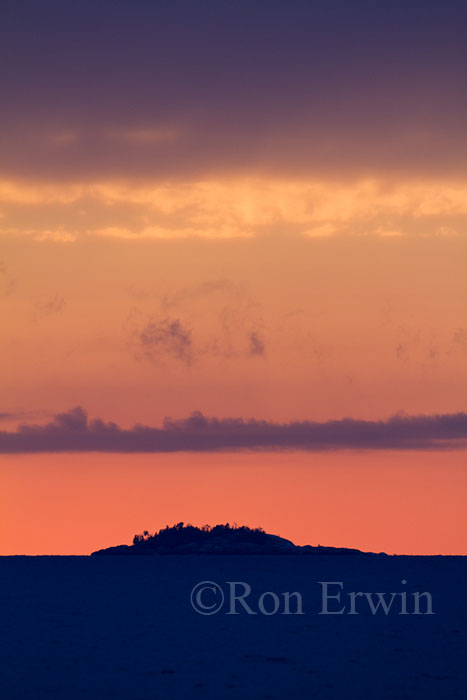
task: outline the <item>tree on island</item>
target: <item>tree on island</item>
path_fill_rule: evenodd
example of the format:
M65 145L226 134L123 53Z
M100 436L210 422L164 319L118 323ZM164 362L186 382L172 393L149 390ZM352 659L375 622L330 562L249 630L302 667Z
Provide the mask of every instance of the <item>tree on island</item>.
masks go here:
M252 528L245 526L230 525L229 523L212 526L206 525L199 527L181 522L171 527L167 526L152 534L146 530L141 534L134 535L133 546L138 551L150 551L164 549L176 549L190 547L198 550L210 544L222 546L245 544L262 545L267 541L268 536L262 528Z
M213 526L205 525L200 527L180 522L173 526L167 526L152 534L146 530L134 536L132 545L120 545L96 551L92 555L154 555L177 554L318 554L362 554L359 550L353 549L326 547L305 545L301 546L279 536L267 533L261 528L252 528L245 526L231 525L227 523Z

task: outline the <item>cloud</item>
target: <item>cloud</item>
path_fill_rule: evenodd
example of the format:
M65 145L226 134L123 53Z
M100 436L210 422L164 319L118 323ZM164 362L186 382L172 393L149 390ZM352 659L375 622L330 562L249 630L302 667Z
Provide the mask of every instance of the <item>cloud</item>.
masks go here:
M126 2L82 0L78 3L23 0L2 16L0 43L9 59L2 64L2 168L23 177L42 174L53 179L134 175L181 179L234 170L296 172L370 172L380 169L427 174L457 171L465 173L467 147L464 124L466 97L459 86L466 83L466 65L460 33L465 21L465 3L408 2L374 3L339 0L328 3L295 1L286 10L279 0L236 2L139 2L131 13ZM86 38L86 51L81 51L76 37Z
M9 422L19 421L27 419L38 418L50 417L52 415L50 412L41 410L16 410L12 411L6 411L0 412L0 421Z
M0 298L6 298L10 296L15 292L16 288L16 280L8 274L8 269L3 261L4 260L0 260Z
M65 300L61 295L56 294L46 302L38 305L32 317L36 320L42 317L58 314L62 312L65 306Z
M406 357L407 350L406 346L401 343L399 343L396 348L396 356L397 360L404 360Z
M101 452L156 453L187 451L258 450L304 450L315 451L348 449L353 450L369 449L376 450L424 450L467 448L467 413L410 416L398 414L384 421L373 421L348 418L323 422L308 421L284 423L242 418L208 418L199 412L192 413L188 418L179 420L165 419L161 427L137 425L130 429L122 429L117 424L99 419L89 421L86 411L81 406L57 415L52 421L44 425L20 425L16 432L0 432L0 453L68 452Z
M0 412L0 421L9 421L14 420L23 419L26 417L24 413L12 412Z
M463 352L467 352L467 330L463 328L458 328L454 334L452 340L455 346Z
M256 356L264 357L265 353L265 342L260 331L252 330L248 335L249 345L248 354L249 356L258 357Z
M464 230L467 213L466 180L395 179L390 177L358 177L348 180L322 177L234 176L222 175L218 179L181 181L175 180L107 179L69 183L0 179L0 202L4 216L1 222L2 231L16 235L28 235L38 240L72 241L89 235L129 241L186 238L194 237L213 240L249 238L265 234L300 235L317 238L345 235L370 235L378 238L396 234L439 237L440 226L449 226L453 232Z
M235 298L239 298L244 297L246 293L244 287L240 284L227 279L220 278L218 279L209 280L180 289L171 294L163 294L161 301L161 306L166 309L180 306L187 302L191 302L196 299L211 298L216 295L222 296L224 295Z
M130 330L131 346L137 359L145 358L157 364L163 359L172 358L188 366L193 363L194 355L191 330L186 327L179 319L167 317L163 318L151 318L140 325L134 312L128 320Z
M204 358L211 357L233 360L247 359L265 356L265 340L261 327L263 323L260 304L250 297L244 285L227 279L218 278L161 293L150 288L130 287L129 291L147 311L133 306L123 325L131 352L136 359L145 359L157 364L164 359L174 359L188 366Z

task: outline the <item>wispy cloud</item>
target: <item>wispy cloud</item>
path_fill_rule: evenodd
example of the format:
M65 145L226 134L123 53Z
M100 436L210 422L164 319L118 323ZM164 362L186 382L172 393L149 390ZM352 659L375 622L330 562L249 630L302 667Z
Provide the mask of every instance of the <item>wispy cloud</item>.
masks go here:
M130 343L136 359L147 359L157 364L165 359L171 358L189 366L193 363L194 355L191 330L179 319L170 317L156 318L151 317L140 323L133 312L127 322L130 335Z
M16 286L16 281L9 273L8 269L3 260L0 260L0 297L5 298L11 296L15 292Z
M29 419L45 418L49 418L52 414L51 412L42 410L12 410L10 411L4 411L0 412L0 421L7 422L16 422L23 421Z
M64 298L58 294L56 294L50 298L46 301L42 303L38 303L34 312L33 313L33 319L38 320L39 318L58 314L62 313L66 303Z
M265 342L263 336L259 330L251 330L248 335L249 346L248 351L249 356L258 356L263 357L265 354Z
M264 335L261 304L250 296L245 286L227 279L217 278L162 293L146 288L130 287L129 292L146 310L133 306L123 324L130 350L136 359L145 359L157 364L169 359L175 360L189 366L205 357L214 357L239 360L265 356L266 342Z
M99 419L89 421L86 411L81 406L57 415L52 421L44 425L20 425L16 432L0 432L0 453L64 452L112 452L149 453L187 451L257 450L307 450L311 451L336 450L427 450L461 448L467 448L467 413L415 416L397 415L383 421L371 421L348 418L323 422L308 421L284 423L242 418L209 418L198 412L192 413L188 418L179 420L165 419L161 427L137 425L130 429L122 429L117 424Z
M452 341L456 348L463 352L467 352L467 330L464 328L458 328L453 335Z

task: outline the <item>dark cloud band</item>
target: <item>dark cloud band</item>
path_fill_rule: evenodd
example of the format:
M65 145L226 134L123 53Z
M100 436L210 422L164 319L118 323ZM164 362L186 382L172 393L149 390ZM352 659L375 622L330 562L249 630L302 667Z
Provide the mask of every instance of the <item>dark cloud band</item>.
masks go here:
M165 419L161 427L137 425L130 429L123 429L113 422L105 422L100 419L89 421L86 411L79 406L68 412L56 415L52 421L44 425L21 425L16 432L0 432L0 453L91 452L162 453L185 451L258 450L304 450L315 451L348 449L405 450L425 450L467 448L467 417L465 413L415 416L397 415L384 421L368 421L348 418L323 422L310 421L283 423L256 420L207 418L199 411L182 420Z
M115 0L80 0L79 4L54 0L4 0L0 36L2 55L1 163L3 172L16 177L48 177L51 181L119 177L167 179L204 178L214 173L271 171L281 174L366 172L383 169L420 173L465 173L466 151L465 124L466 94L458 87L466 83L465 28L467 11L465 2L424 0L380 2L336 0L326 2L259 0L229 2L185 0L128 2Z

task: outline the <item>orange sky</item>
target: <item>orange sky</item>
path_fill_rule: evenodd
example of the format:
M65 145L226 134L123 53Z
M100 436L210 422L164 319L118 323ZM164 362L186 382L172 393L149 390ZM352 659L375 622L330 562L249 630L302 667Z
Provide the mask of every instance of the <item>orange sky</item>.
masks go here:
M53 455L1 457L2 513L0 535L1 554L83 554L113 544L130 543L134 534L182 521L200 525L227 521L259 526L301 544L314 544L355 547L370 551L412 554L466 554L467 530L465 526L465 495L467 484L464 453L371 453L308 454L294 453L139 455Z
M455 234L382 236L360 224L363 232L310 237L289 233L257 233L254 237L150 239L137 240L83 233L69 241L12 233L4 235L3 293L4 339L0 349L3 410L19 416L3 423L4 429L13 428L19 419L39 423L75 405L84 405L91 415L129 427L138 422L157 426L165 416L185 417L195 410L217 417L239 416L279 421L346 418L384 419L395 413L454 413L464 410L467 385L466 238ZM287 454L139 456L74 455L2 456L2 553L84 553L94 548L127 540L138 530L158 528L177 520L211 523L228 520L262 526L302 543L307 542L414 553L465 553L466 516L458 501L465 492L465 453L421 454L398 453L305 455L294 452ZM149 328L177 321L190 343L185 353L165 342L142 343ZM261 345L252 352L252 333Z
M463 411L467 379L467 339L465 266L467 247L464 237L336 237L309 240L291 236L262 237L249 240L207 241L184 239L176 241L132 241L89 239L68 244L11 237L5 240L5 285L11 277L13 289L1 299L6 326L0 353L2 372L2 394L5 410L40 410L55 413L82 403L92 415L130 425L138 421L156 423L165 416L182 417L195 410L218 416L242 415L280 420L337 418L345 416L383 418L401 410L412 414ZM190 357L178 357L169 346L143 347L141 337L151 323L178 322L190 339ZM262 340L264 352L252 356L249 339L253 332Z
M21 423L45 423L79 405L93 418L128 428L138 423L159 427L166 416L181 420L196 410L211 418L239 417L274 422L353 420L383 421L396 414L447 416L467 411L467 140L465 134L465 23L454 5L430 3L300 3L284 12L281 3L203 3L112 3L83 3L54 3L53 17L35 2L9 13L0 27L0 44L7 57L0 84L5 107L0 115L0 448ZM74 553L128 540L134 532L183 520L203 523L230 520L263 527L298 541L402 552L465 552L467 517L460 505L466 484L464 451L427 452L425 443L410 451L254 452L164 456L83 453L0 455L0 553Z

